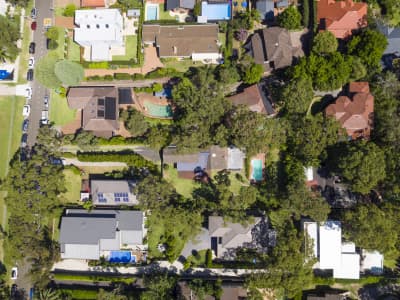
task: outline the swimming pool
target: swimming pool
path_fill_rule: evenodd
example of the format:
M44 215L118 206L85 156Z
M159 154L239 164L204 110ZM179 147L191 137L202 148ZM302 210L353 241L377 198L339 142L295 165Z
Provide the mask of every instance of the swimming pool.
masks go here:
M111 251L109 256L108 259L109 262L118 263L132 263L136 262L136 256L133 255L132 256L130 251Z
M153 103L149 101L146 101L142 104L144 105L146 109L148 114L153 117L166 118L171 118L172 116L172 110L170 106L171 105L160 105Z
M264 180L263 179L263 161L259 159L252 159L251 162L252 170L251 179L258 181Z
M158 20L158 10L159 9L158 5L154 5L148 4L146 7L146 21Z

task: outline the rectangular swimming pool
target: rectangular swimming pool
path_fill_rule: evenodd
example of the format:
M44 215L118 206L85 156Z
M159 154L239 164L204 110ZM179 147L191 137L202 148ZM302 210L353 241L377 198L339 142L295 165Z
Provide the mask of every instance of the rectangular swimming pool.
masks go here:
M109 262L118 263L132 263L136 262L136 256L132 255L130 251L111 251L109 256L108 259Z
M158 5L152 5L150 4L146 6L146 21L158 20L158 10L159 9Z
M252 170L251 179L258 181L262 181L263 179L263 161L260 159L252 159L251 162Z

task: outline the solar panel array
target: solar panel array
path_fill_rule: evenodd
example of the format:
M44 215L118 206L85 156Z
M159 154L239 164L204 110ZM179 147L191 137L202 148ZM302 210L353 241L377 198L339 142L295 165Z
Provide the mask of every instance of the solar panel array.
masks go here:
M98 200L98 202L104 203L108 201L107 200L104 196L103 193L99 193L97 194Z
M125 193L114 193L114 201L117 202L121 202L121 201L125 202L129 202L129 200L128 193L124 192Z

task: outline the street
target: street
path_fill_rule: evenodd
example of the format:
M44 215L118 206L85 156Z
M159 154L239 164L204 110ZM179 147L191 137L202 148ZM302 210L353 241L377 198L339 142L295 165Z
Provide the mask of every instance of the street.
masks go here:
M44 108L44 104L43 100L45 95L49 93L48 89L42 86L35 80L31 84L33 91L32 99L30 101L31 111L29 119L30 123L28 133L28 146L31 147L35 144L38 132L39 126L40 128L41 113ZM37 29L33 33L33 41L36 45L35 54L34 53L35 62L39 61L41 57L45 56L47 53L46 44L45 29L43 26L43 20L46 18L52 18L53 14L52 10L53 6L52 0L40 0L35 3L37 11L37 16L36 20L37 24ZM30 11L26 13L30 15Z

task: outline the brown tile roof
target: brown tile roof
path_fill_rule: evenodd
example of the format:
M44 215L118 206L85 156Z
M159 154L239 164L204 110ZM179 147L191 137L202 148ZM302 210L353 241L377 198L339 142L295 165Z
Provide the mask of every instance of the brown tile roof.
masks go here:
M55 19L55 26L61 27L67 29L74 29L75 25L74 24L74 18L72 17L56 16Z
M260 91L257 85L252 85L252 86L245 88L243 92L232 96L228 98L234 105L244 105L248 106L250 110L255 112L267 114Z
M91 131L98 136L109 137L113 135L113 132L119 129L118 114L118 92L116 88L112 87L78 87L74 88L70 88L67 95L67 100L70 108L77 109L81 109L82 111L81 125L84 130Z
M348 96L339 96L336 101L328 106L325 111L325 115L334 117L338 120L342 127L346 129L348 135L355 139L359 137L369 138L373 123L374 101L374 97L369 92L369 87L368 82L361 82L357 83L349 84L349 92Z
M355 30L367 26L367 4L362 2L353 2L353 0L335 1L337 0L317 0L317 15L319 26L321 30L327 30L333 33L335 37L344 39L351 36L353 30Z
M81 7L105 7L105 1L103 0L81 0Z
M143 27L143 42L148 43L155 43L158 48L158 53L160 57L189 57L194 53L219 53L218 38L219 29L217 24L197 25L144 25Z

